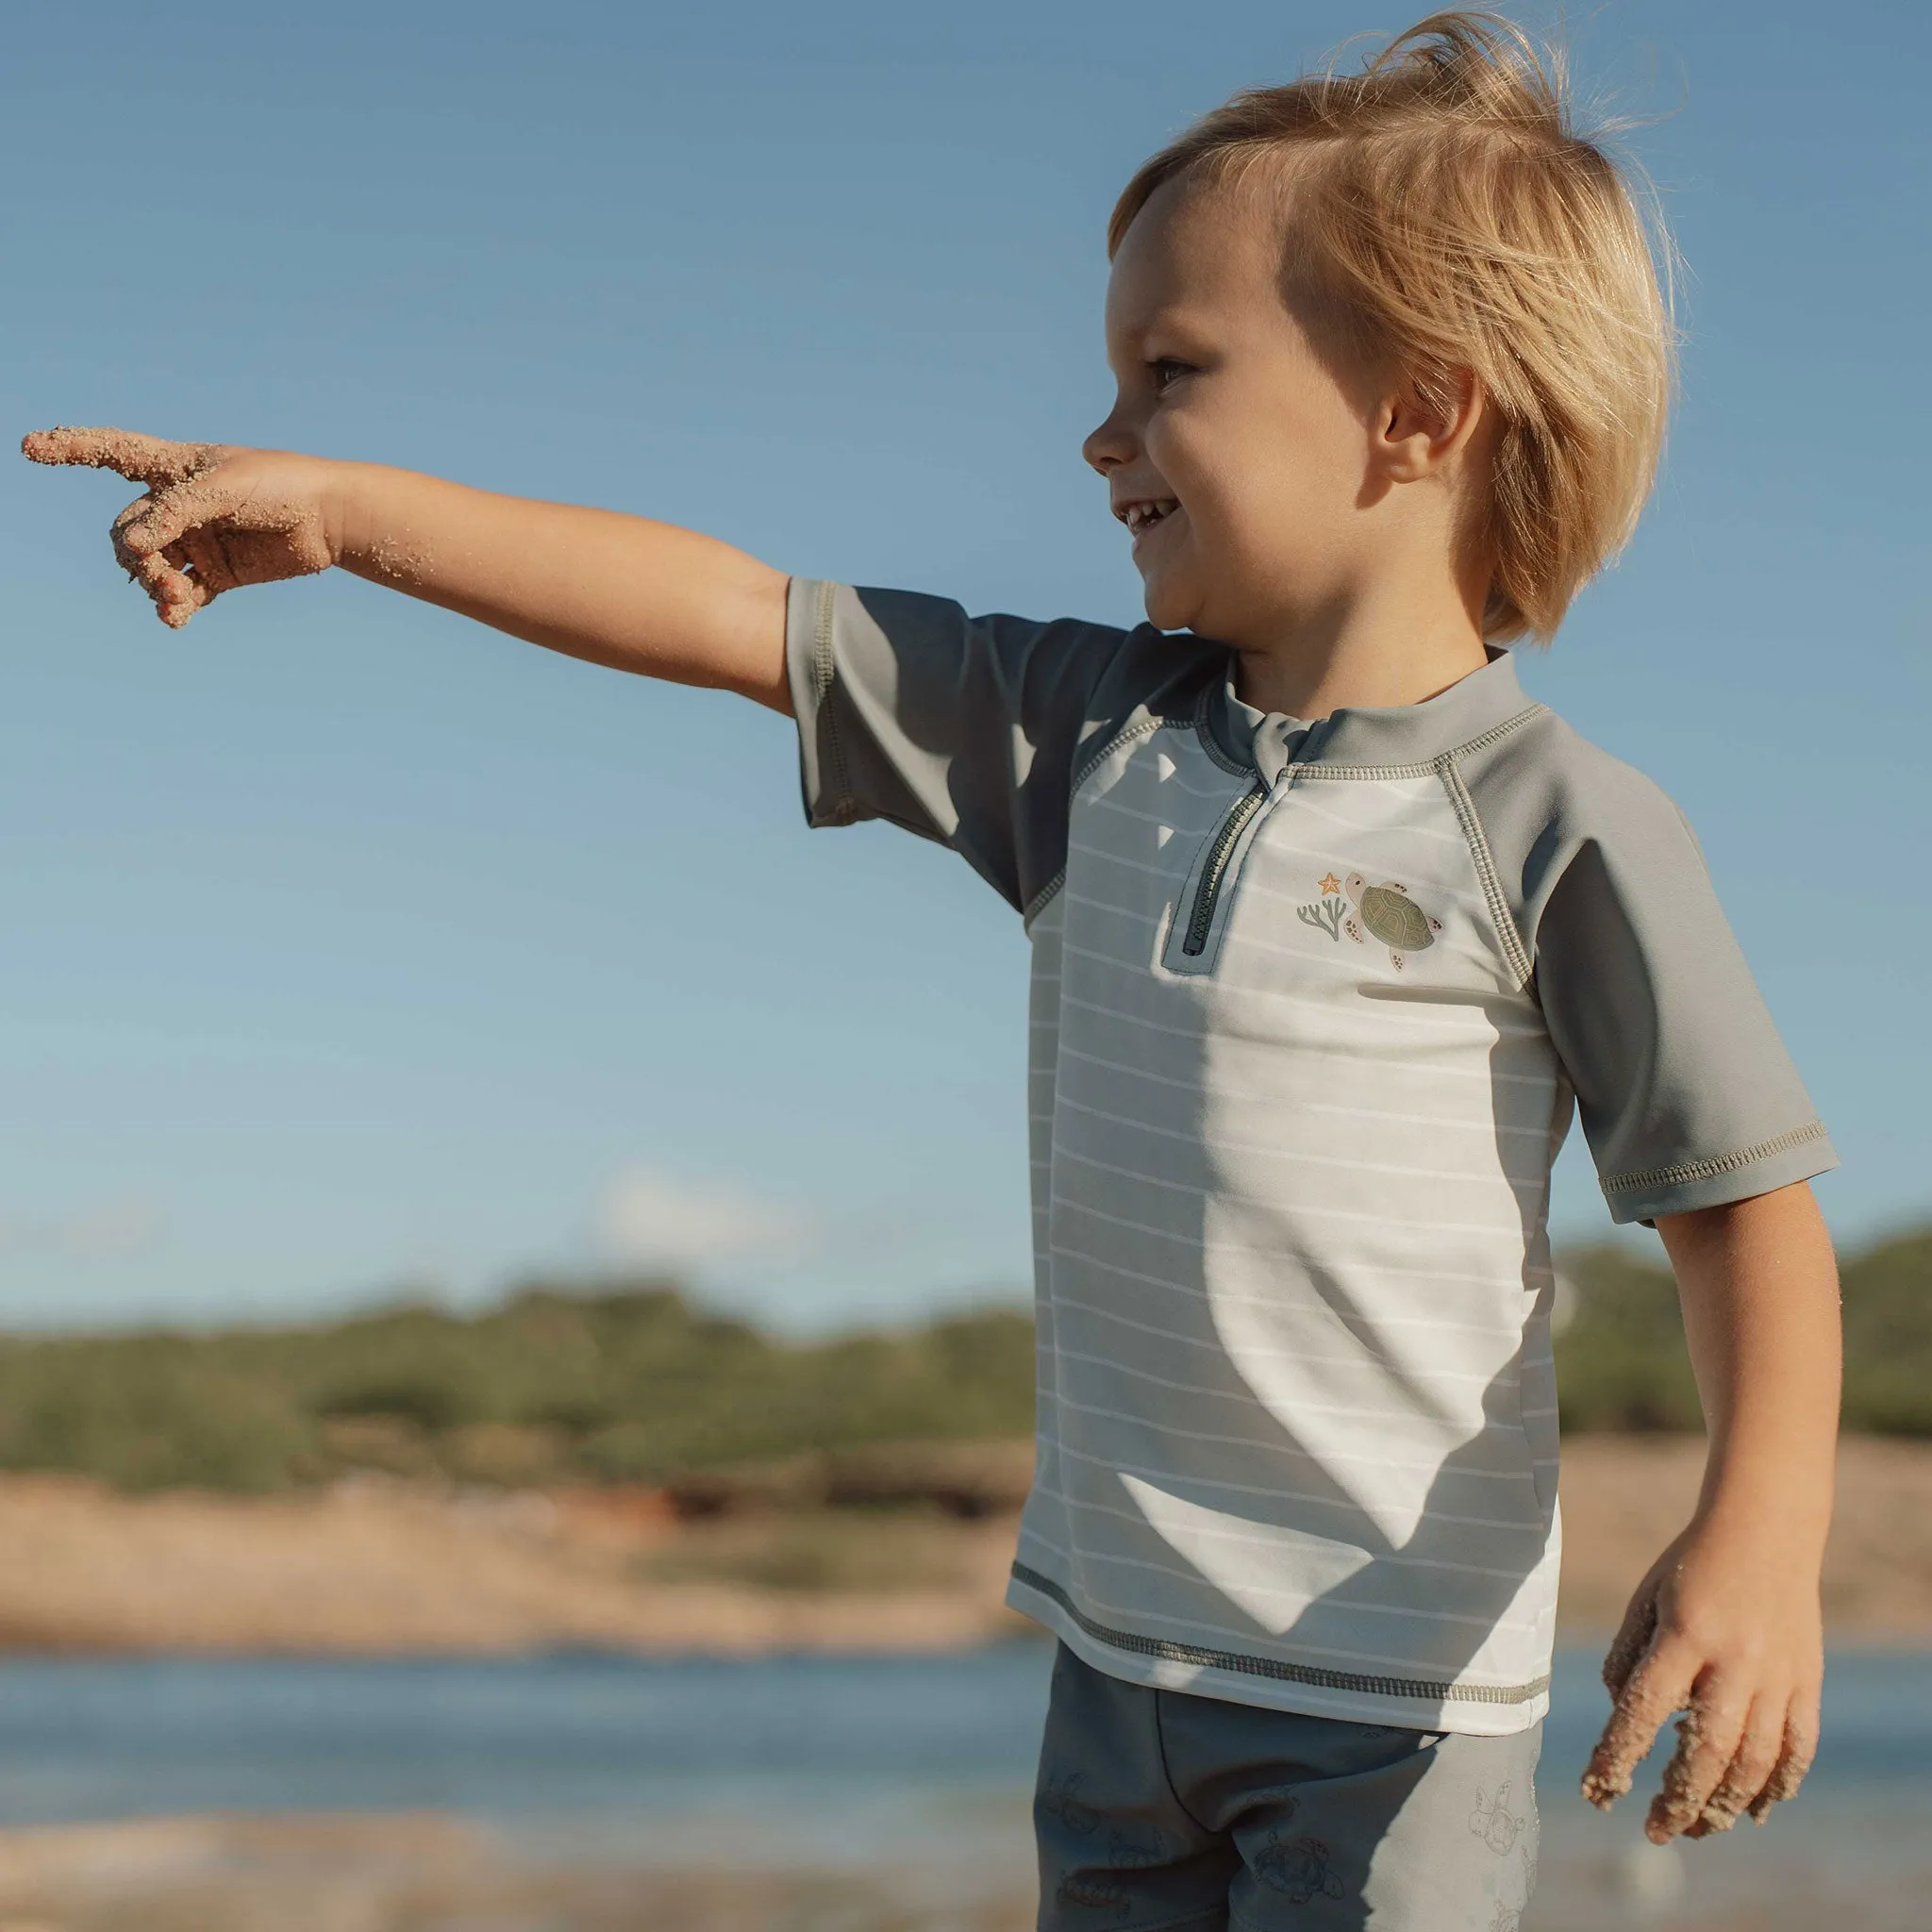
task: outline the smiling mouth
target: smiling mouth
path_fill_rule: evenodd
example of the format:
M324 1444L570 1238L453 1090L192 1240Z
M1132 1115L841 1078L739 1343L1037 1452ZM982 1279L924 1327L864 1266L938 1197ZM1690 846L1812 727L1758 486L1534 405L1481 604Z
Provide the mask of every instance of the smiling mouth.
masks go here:
M1126 503L1116 508L1114 513L1136 539L1180 508L1176 499L1151 499Z

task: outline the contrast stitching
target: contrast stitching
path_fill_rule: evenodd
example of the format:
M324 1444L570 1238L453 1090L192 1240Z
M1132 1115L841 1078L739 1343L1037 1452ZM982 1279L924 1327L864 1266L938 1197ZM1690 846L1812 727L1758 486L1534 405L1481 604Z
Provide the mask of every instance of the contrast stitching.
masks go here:
M1499 741L1531 720L1547 712L1547 707L1535 703L1445 755L1452 758L1458 758L1483 749Z
M1348 766L1315 762L1291 764L1288 769L1297 781L1304 779L1344 780L1385 780L1420 778L1435 775L1447 764L1489 746L1536 717L1545 714L1548 708L1537 703L1480 734L1427 761L1403 764Z
M1441 762L1440 774L1467 841L1482 891L1508 966L1521 989L1528 986L1534 970L1510 908L1484 828L1469 790L1453 759Z
M1619 1193L1690 1183L1737 1172L1771 1157L1827 1137L1823 1122L1815 1121L1768 1141L1721 1157L1694 1162L1679 1163L1654 1170L1608 1176L1601 1183L1606 1193Z
M834 820L848 820L856 808L842 742L838 732L835 713L827 703L836 675L834 638L836 585L821 579L816 591L812 665L815 722L822 721L826 761L834 801L827 808Z
M1058 873L1033 897L1022 910L1023 929L1028 928L1042 909L1066 884L1067 869L1063 863Z
M1116 1648L1162 1660L1364 1694L1413 1698L1436 1703L1452 1702L1513 1705L1528 1702L1547 1691L1551 1680L1547 1674L1524 1685L1507 1687L1455 1684L1356 1674L1264 1658L1122 1631L1098 1623L1077 1607L1061 1585L1016 1560L1010 1573L1016 1581L1057 1603L1085 1633Z
M1130 743L1168 727L1174 722L1164 716L1151 716L1132 722L1114 733L1074 769L1069 787L1069 807L1088 779L1115 753ZM1064 862L1050 880L1036 892L1022 910L1023 930L1029 928L1039 914L1066 883L1067 868Z
M1286 767L1284 776L1290 782L1307 780L1358 780L1380 781L1424 778L1434 775L1438 768L1437 761L1432 761L1402 765L1341 766L1315 763L1291 763Z
M1093 774L1114 753L1141 737L1149 736L1170 724L1172 721L1164 716L1149 716L1123 726L1074 770L1069 792L1070 802Z

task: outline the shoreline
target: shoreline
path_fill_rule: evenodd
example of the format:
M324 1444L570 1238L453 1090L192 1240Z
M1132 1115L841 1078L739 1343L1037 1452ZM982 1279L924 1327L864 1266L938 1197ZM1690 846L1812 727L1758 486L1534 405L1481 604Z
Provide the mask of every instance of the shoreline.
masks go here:
M963 1522L925 1510L772 1513L685 1524L651 1491L474 1492L369 1479L301 1494L248 1499L180 1491L134 1499L68 1476L0 1476L0 1656L508 1657L574 1652L667 1657L912 1654L964 1650L1036 1629L1001 1603L1014 1536L1009 1513ZM1566 1544L1557 1642L1570 1649L1607 1642L1638 1579L1690 1514L1702 1470L1701 1437L1580 1437L1566 1441L1561 1493ZM1841 1446L1838 1511L1825 1572L1826 1641L1836 1649L1898 1650L1932 1646L1932 1442L1851 1437Z

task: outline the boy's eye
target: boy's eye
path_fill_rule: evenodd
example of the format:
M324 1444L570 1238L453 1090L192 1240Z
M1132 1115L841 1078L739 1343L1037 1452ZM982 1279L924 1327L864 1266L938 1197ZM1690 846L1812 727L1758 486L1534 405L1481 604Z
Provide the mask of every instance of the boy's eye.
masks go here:
M1150 360L1147 366L1156 393L1163 391L1181 376L1191 372L1191 366L1176 358L1163 358Z

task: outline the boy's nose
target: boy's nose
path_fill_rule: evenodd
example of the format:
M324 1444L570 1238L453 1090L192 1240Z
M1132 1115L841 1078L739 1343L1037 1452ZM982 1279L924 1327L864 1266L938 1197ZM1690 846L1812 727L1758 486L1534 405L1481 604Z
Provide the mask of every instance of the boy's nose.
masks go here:
M1083 457L1093 469L1103 476L1132 459L1134 453L1133 440L1114 415L1110 415L1085 439L1082 447Z

